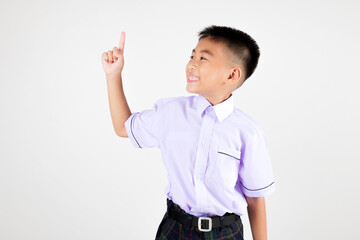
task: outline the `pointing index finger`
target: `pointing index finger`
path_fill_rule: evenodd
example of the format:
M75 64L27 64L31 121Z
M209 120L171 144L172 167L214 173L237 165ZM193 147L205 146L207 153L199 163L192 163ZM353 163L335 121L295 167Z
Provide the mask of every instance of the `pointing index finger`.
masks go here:
M123 32L122 31L119 45L119 49L123 51L124 50L125 36L125 32Z

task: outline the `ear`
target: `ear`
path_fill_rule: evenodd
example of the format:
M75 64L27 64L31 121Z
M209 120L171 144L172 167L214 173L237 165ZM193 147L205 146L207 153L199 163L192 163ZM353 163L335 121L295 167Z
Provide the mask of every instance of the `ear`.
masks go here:
M234 67L230 69L230 73L228 79L232 82L230 83L235 83L239 81L243 81L242 78L243 71L242 70L240 67Z

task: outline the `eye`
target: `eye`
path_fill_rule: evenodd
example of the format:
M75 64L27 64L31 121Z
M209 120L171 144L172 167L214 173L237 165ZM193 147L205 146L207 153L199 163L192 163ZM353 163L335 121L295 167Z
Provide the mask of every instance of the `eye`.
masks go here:
M202 57L199 58L201 59L208 60L206 58ZM190 56L190 59L193 59L194 56Z

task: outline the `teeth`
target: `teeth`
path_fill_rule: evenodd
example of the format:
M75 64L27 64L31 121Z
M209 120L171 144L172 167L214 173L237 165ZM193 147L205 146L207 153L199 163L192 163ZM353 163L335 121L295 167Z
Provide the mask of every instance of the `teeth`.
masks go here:
M199 80L199 78L195 77L189 77L190 80Z

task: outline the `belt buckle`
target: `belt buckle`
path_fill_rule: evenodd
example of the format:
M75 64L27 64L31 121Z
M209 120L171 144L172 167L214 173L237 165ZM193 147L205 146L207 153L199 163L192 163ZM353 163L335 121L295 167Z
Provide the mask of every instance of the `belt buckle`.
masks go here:
M201 231L206 232L210 232L212 229L212 219L209 217L199 217L198 220L198 229ZM203 228L201 227L202 223L201 225L202 220L207 220L209 225L209 228Z

